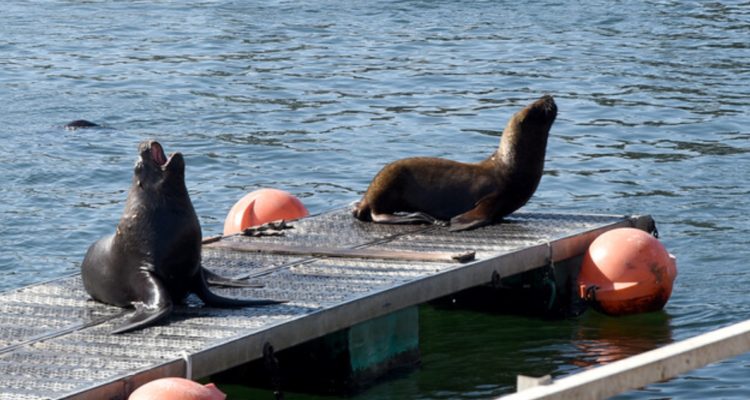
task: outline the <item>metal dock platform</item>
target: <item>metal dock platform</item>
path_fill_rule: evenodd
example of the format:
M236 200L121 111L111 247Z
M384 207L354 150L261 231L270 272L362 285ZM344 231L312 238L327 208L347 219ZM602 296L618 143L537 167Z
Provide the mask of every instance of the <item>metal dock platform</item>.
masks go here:
M503 223L466 232L450 233L443 227L420 225L382 225L358 222L344 208L291 222L294 228L284 230L283 236L228 236L203 248L203 265L224 276L250 275L250 280L266 285L261 289L213 288L219 294L234 297L286 299L289 303L255 308L227 309L202 308L199 300L192 294L185 305L176 306L170 317L158 325L128 334L113 335L108 332L131 311L90 301L78 274L0 294L0 400L75 399L126 399L130 392L145 382L164 376L185 376L188 367L195 380L261 357L265 343L269 343L278 351L393 312L491 281L494 273L502 278L549 264L550 256L556 262L580 255L600 233L617 227L634 226L647 230L653 222L649 216L611 216L516 212ZM451 255L475 251L475 259L463 262L452 259Z

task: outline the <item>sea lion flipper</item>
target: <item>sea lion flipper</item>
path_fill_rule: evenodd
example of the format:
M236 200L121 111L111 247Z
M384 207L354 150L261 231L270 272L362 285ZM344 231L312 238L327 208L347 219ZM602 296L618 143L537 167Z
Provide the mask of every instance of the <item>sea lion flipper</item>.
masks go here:
M201 268L201 271L196 280L193 291L206 305L217 307L234 307L257 306L285 303L287 301L282 301L267 299L237 299L220 296L210 291L205 278L205 268Z
M240 279L227 278L202 267L203 273L206 280L209 285L228 287L234 287L257 288L263 288L265 285L250 283Z
M449 230L453 232L477 228L483 226L490 224L493 221L494 215L497 210L497 203L500 198L500 192L496 192L482 198L477 204L476 207L451 219Z
M171 313L172 309L172 301L166 288L160 280L147 272L150 278L143 282L144 289L141 294L146 294L148 298L133 303L135 310L134 314L124 323L116 327L112 332L115 334L122 333L142 328L155 322L165 317Z
M356 201L351 204L352 208L350 211L354 217L362 221L368 221L366 222L372 221L371 212L370 208L366 201Z
M415 212L403 215L389 214L382 214L371 211L370 214L373 222L391 224L400 224L423 223L427 223L436 225L440 225L444 222L424 212Z

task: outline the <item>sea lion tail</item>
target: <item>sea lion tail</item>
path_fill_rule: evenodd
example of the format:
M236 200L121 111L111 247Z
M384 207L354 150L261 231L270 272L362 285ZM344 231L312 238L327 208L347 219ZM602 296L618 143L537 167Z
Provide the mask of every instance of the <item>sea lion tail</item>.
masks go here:
M284 303L287 301L283 301L268 299L237 299L220 296L210 291L204 275L205 268L201 268L200 279L196 279L195 287L193 291L206 305L216 307L237 307L258 306Z

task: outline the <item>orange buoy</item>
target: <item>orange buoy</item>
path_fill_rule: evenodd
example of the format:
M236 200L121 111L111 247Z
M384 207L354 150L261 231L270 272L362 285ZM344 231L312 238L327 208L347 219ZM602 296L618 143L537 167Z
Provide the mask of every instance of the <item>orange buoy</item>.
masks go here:
M624 315L656 311L662 309L671 295L674 280L677 274L676 260L655 237L641 230L633 228L619 228L600 235L590 246L584 258L578 282L580 296L588 301L593 308L608 315Z
M223 234L227 235L240 232L246 228L282 219L287 220L291 220L300 218L309 215L308 211L301 201L287 192L276 189L261 189L252 192L246 195L235 204L230 211L225 220L224 230Z
M182 378L162 378L150 382L140 387L129 396L128 400L222 400L226 399L226 395L217 388L212 382L204 386L196 382Z

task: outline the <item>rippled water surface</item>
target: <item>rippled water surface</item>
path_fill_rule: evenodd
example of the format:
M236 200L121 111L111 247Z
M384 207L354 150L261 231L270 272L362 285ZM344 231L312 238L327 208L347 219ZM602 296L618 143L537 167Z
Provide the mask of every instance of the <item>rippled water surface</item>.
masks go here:
M75 272L89 244L115 230L131 182L137 143L149 137L186 156L188 186L206 236L220 233L227 210L246 192L272 186L298 195L313 214L350 203L361 195L376 172L389 161L410 156L433 156L477 162L496 149L504 125L514 112L547 92L555 97L560 111L548 144L545 175L527 210L654 215L666 247L678 257L679 274L671 301L663 312L620 319L603 317L590 311L577 319L554 321L422 307L422 368L357 395L356 399L488 399L513 391L516 374L562 376L749 318L750 222L748 202L750 163L750 4L746 1L477 1L215 1L8 0L1 3L0 36L0 289L6 290ZM750 355L742 355L620 397L630 399L747 399ZM106 125L105 129L63 130L60 125L80 117ZM229 399L270 397L269 392L237 390ZM288 398L311 398L288 393Z

